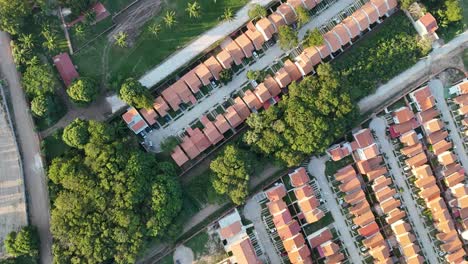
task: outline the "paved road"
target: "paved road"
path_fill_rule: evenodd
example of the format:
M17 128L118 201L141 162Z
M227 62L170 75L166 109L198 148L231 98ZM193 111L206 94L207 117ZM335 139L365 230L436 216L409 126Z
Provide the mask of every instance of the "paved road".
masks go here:
M429 82L429 86L433 94L436 99L437 108L441 111L442 116L442 120L448 124L448 126L450 137L455 145L454 151L455 151L461 164L464 168L468 168L468 157L464 146L463 141L460 136L459 131L455 123L448 106L446 101L444 97L444 91L445 89L442 83L439 79L434 79Z
M396 156L393 151L394 149L385 135L386 123L382 118L373 118L370 124L370 128L376 132L378 144L380 145L381 149L386 155L386 161L389 165L391 172L394 177L395 183L398 187L404 190L400 195L402 195L403 203L406 206L409 218L412 222L413 230L415 230L418 236L418 241L419 241L426 260L427 261L432 264L439 263L434 249L434 245L428 235L429 231L425 227L418 212L417 206L415 201L411 195L412 191L408 187L405 181L405 177L399 167Z
M152 141L152 145L157 148L163 140L180 132L192 122L214 107L216 104L224 102L230 95L233 92L241 89L243 84L247 82L246 72L249 70L261 70L269 66L283 55L284 51L279 48L278 44L266 50L264 56L257 60L256 63L251 66L246 67L244 71L237 76L234 77L232 81L218 89L214 90L211 95L198 103L191 109L176 120L170 123L167 127L155 130L148 135L146 139L148 141ZM354 0L341 0L331 5L327 9L304 25L299 31L299 36L304 36L307 30L313 29L325 23L340 13L344 9L353 3L354 3Z
M276 253L274 245L271 240L269 232L266 229L264 224L262 220L261 212L262 208L254 198L252 198L247 201L243 211L245 217L252 222L256 231L258 235L258 241L261 245L269 259L270 263L281 263L281 260L277 253Z
M34 131L35 127L31 116L29 110L16 68L12 58L9 44L10 40L9 36L4 32L0 32L0 68L4 76L7 81L13 107L13 122L14 122L19 145L22 156L28 203L29 219L31 224L37 226L39 231L41 242L41 246L40 250L42 263L47 264L52 263L51 247L52 243L52 239L49 222L50 218L49 204L49 200L44 170L42 163L39 140L37 135Z
M409 87L414 87L412 84L417 82L422 79L430 77L433 73L437 73L442 70L452 65L451 57L459 53L468 47L468 31L465 32L446 44L432 51L426 58L422 59L416 64L407 70L395 77L387 83L379 87L375 93L362 99L358 104L361 112L365 113L371 110L378 108L383 105L391 98L400 94Z
M326 205L330 211L335 221L335 227L338 229L341 236L340 238L343 242L350 255L351 263L363 263L363 259L362 259L358 249L354 243L354 239L351 235L350 231L347 227L345 220L338 204L333 194L333 191L329 185L327 179L325 175L325 164L327 157L319 158L313 157L310 162L307 169L317 180L317 182L322 191L321 192L322 197L325 199Z

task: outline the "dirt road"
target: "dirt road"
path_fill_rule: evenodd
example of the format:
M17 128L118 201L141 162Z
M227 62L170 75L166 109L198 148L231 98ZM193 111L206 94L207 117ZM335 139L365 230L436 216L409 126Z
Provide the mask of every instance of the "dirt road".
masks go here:
M40 254L41 252L41 263L46 264L52 263L51 247L52 243L52 237L50 231L50 222L49 201L44 170L41 157L39 139L36 133L33 121L29 111L29 107L26 101L17 70L12 58L9 44L10 40L9 36L4 32L0 32L0 69L7 82L13 108L12 117L15 124L15 130L23 162L27 197L29 217L30 223L38 227L41 243Z

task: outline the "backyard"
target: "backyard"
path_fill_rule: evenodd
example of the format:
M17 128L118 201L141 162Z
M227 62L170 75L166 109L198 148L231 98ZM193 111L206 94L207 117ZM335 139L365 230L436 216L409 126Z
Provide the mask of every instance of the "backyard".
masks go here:
M223 14L225 9L230 8L234 13L248 2L248 0L218 0L214 2L211 0L202 0L198 1L201 7L201 14L199 18L190 18L185 11L187 6L188 0L178 0L174 1L163 1L162 8L158 14L146 23L141 31L141 33L131 47L123 48L112 46L108 49L104 49L108 43L108 36L102 36L98 38L89 46L75 54L73 59L79 68L80 74L97 77L101 77L106 67L97 67L106 61L101 57L107 58L107 63L108 67L106 72L112 81L128 77L139 77L147 71L160 63L170 55L184 46L193 39L214 26L220 22L220 18ZM170 28L164 24L163 17L167 11L176 11L176 24ZM152 35L147 28L155 23L160 24L161 28L157 36Z

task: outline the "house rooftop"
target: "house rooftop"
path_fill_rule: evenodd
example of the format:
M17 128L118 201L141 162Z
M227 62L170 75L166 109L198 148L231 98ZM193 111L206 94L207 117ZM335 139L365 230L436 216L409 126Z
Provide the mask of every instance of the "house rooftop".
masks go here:
M226 110L226 113L224 113L224 116L231 126L232 127L234 128L238 126L242 123L243 120L242 119L237 112L233 106L229 106Z
M438 162L442 165L446 166L450 164L455 163L457 160L456 156L451 152L450 151L446 151L438 155Z
M251 113L249 109L242 99L240 97L236 97L234 100L234 104L233 106L237 113L238 113L242 120L243 122L250 114Z
M321 229L316 231L308 236L307 239L312 248L318 247L320 245L325 242L333 239L333 236L328 227L325 227Z
M361 31L363 31L370 27L369 26L369 21L367 16L366 13L363 12L362 9L358 9L360 10L356 10L352 15L352 16L357 22Z
M282 200L275 200L277 201L269 202L268 201L267 206L270 212L273 216L280 213L285 210L288 210L287 207L286 203Z
M337 52L340 48L341 50L341 45L339 40L337 36L332 32L334 31L329 31L323 35L324 40L327 45L328 45L332 52L332 53Z
M279 184L277 185L276 185L267 190L265 190L266 195L270 201L274 201L281 200L285 195L286 197L286 189L284 185L283 184Z
M331 241L327 241L321 245L320 246L322 253L323 251L324 256L328 256L327 257L339 252L340 249L338 245L335 243Z
M321 61L320 53L318 52L317 48L313 47L307 47L309 48L305 48L302 54L306 55L310 60L311 61L313 66L318 65Z
M244 95L243 99L249 108L257 110L261 108L262 106L262 104L257 97L251 90L247 90Z
M433 17L431 13L426 13L425 15L421 17L418 21L422 24L428 33L434 33L438 28L437 22L435 18Z
M405 106L406 107L402 107L394 111L393 116L395 123L398 124L403 123L409 121L414 118L414 114L409 108Z
M214 123L219 132L222 134L226 133L229 129L230 131L230 126L226 119L225 118L223 114L218 114L216 117L215 121Z
M216 56L216 58L221 66L225 69L230 69L234 60L230 53L228 51L224 50L221 50ZM219 77L219 74L218 75Z
M424 165L428 160L426 154L423 152L420 153L404 161L410 167L415 168L413 167L418 167Z
M439 116L439 112L438 110L434 108L431 108L422 112L418 112L417 115L418 122L422 124L423 123L427 122L427 121L436 117Z
M176 146L172 152L171 155L172 159L176 162L176 164L180 167L186 163L189 159L185 153L184 153L180 147L181 146Z
M304 76L308 75L309 73L313 71L313 66L312 62L306 54L307 53L303 52L297 57L296 58L296 65L301 74Z
M245 35L250 39L254 46L256 50L258 50L262 49L262 45L264 44L265 40L262 35L258 30L250 30L250 29L245 32Z
M223 69L223 68L216 58L213 56L209 57L204 63L204 65L208 68L210 72L214 77L215 79L219 80L219 77L220 73Z
M152 125L156 123L157 116L158 116L156 112L152 108L150 109L144 109L144 108L139 110L141 114L148 124L148 125Z
M294 187L298 187L307 184L310 180L305 168L304 167L300 167L293 172L289 174L290 179L291 181L291 185Z
M198 77L195 72L195 70L191 70L182 77L182 79L194 94L200 91L200 87L202 86L202 83Z
M277 227L277 231L279 236L281 240L285 240L294 236L300 232L301 228L296 220L292 220L289 224Z
M275 73L274 78L277 82L280 87L283 88L284 88L292 82L291 78L285 68L283 67Z
M258 99L262 104L267 102L272 96L268 90L264 83L260 83L254 90L254 92Z
M343 182L348 181L355 178L357 174L352 165L348 165L338 170L335 174L335 180Z
M343 26L346 28L352 38L354 38L360 35L361 31L357 22L352 16L349 16L342 21Z
M433 151L435 155L439 155L442 153L451 149L453 145L452 142L444 140L442 140L432 145Z
M226 40L221 43L220 47L229 52L235 64L238 65L242 64L242 60L245 56L241 49L236 43L236 42L231 39L232 38L227 38Z
M138 134L148 127L147 123L145 121L134 107L130 107L127 111L127 112L122 115L123 120L124 120L129 128L136 134Z
M211 70L204 64L202 63L198 65L194 70L195 73L201 81L204 86L209 85L212 78L213 78L213 74L209 71ZM217 66L221 67L220 65Z
M339 24L335 26L333 30L334 32L339 38L341 45L343 46L349 43L351 40L350 36L347 30L343 24Z
M426 134L430 134L441 130L445 127L444 126L443 122L439 119L432 119L423 124Z
M73 81L74 80L80 77L74 66L68 53L61 53L53 57L53 62L59 73L61 78L63 81L66 87L69 87Z
M284 19L287 25L289 25L295 22L296 20L296 15L293 9L290 5L284 3L277 7L276 12L281 15Z
M254 264L255 264L259 263L252 245L250 239L247 237L245 238L239 242L231 245L231 250L233 255L236 259L237 263Z
M255 49L253 44L246 34L242 34L236 38L235 41L242 51L244 53L245 57L249 58L252 57L254 49Z
M173 86L169 86L171 87L166 88L161 94L164 99L174 111L176 111L180 109L179 105L180 105L182 101L181 100L177 93L174 89Z
M160 96L158 96L155 100L153 104L153 108L157 111L160 116L163 117L167 115L167 111L169 110L169 107L165 100Z
M273 34L277 32L277 30L270 20L267 18L261 18L256 24L255 26L257 29L262 35L265 41L267 41L272 38Z
M400 136L400 142L407 146L411 146L416 144L419 143L419 138L418 140L417 133L413 130L412 130L405 133Z
M367 129L362 129L355 133L353 135L357 143L359 148L363 148L375 143L371 133L370 129L366 128Z
M189 136L185 136L182 140L182 142L180 145L181 147L191 160L195 158L199 155L201 151L200 151L192 140Z
M264 80L263 83L268 90L272 97L274 97L280 94L281 93L281 89L279 85L273 77L269 75L267 75Z
M211 143L213 145L217 144L219 142L224 139L224 137L218 130L212 122L210 121L205 117L207 121L204 125L203 132L208 139Z
M369 19L371 25L372 24L379 20L379 14L377 10L374 5L373 5L369 2L368 2L362 6L361 9L362 11L366 13Z

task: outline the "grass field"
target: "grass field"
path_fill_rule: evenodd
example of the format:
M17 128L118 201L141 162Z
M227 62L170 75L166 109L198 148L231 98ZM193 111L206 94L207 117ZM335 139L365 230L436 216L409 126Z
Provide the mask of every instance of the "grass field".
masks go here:
M119 76L123 78L130 77L138 78L146 72L159 64L170 55L204 32L218 24L220 22L219 18L223 13L225 8L231 8L234 12L238 10L248 2L248 0L217 0L214 4L213 0L200 0L198 1L201 6L201 14L200 18L191 18L186 14L185 9L189 0L170 0L164 5L161 12L147 23L133 46L129 48L112 47L109 51L109 55L108 60L110 79L114 80ZM74 62L78 65L81 75L98 77L102 75L101 68L101 59L107 40L105 36L96 40L93 45L74 55ZM167 28L163 23L163 16L169 10L176 10L177 22L172 28ZM153 23L161 23L161 31L156 39L145 29Z

